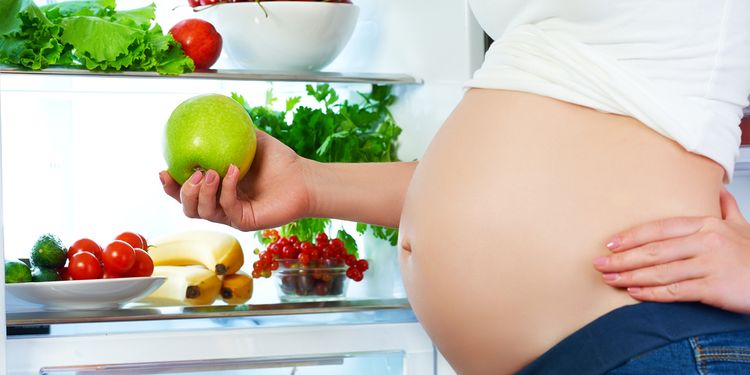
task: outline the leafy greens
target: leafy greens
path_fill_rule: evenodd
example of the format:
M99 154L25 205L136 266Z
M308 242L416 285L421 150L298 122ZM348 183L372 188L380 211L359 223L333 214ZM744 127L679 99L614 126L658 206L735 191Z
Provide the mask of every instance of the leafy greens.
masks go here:
M294 97L287 99L284 111L275 111L271 107L276 99L271 91L267 92L266 105L251 107L241 95L232 92L232 97L242 105L250 115L256 127L281 141L303 157L322 162L382 162L399 161L396 155L398 138L402 130L396 123L389 109L398 99L391 91L391 86L373 85L369 93L359 92L361 103L353 103L347 100L341 101L336 91L329 84L320 84L315 86L306 85L306 93L320 104L323 108L313 108L299 105L302 97ZM295 234L304 242L314 238L315 233L322 232L330 223L329 219L309 218L296 221L282 226L281 234L285 236ZM375 237L396 244L398 233L397 229L374 226L360 223L356 226L358 232L363 233L370 227Z
M116 11L116 0L86 0L62 2L39 7L31 0L0 0L0 63L20 66L28 69L37 70L53 65L100 70L129 70L156 71L162 74L176 75L194 70L194 62L185 55L179 43L169 34L164 34L160 26L155 23L155 5L124 11Z

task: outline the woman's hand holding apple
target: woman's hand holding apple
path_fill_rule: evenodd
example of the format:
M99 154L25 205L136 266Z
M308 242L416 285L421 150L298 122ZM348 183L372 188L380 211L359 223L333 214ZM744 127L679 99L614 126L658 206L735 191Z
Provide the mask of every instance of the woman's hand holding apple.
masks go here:
M290 148L262 131L256 131L257 143L255 158L248 173L240 181L237 166L231 166L223 181L215 170L209 170L204 174L197 170L181 187L165 170L159 173L165 192L182 204L185 215L192 218L200 218L219 223L229 225L240 230L247 231L276 227L304 216L309 211L310 201L308 185L310 164L307 160L300 157Z

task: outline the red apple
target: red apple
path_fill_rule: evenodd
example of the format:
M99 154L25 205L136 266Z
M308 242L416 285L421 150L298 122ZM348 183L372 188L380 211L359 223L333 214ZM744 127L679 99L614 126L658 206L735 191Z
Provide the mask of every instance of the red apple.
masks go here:
M170 33L181 45L186 55L194 61L196 69L208 69L216 62L220 55L223 41L221 36L212 24L206 21L199 19L187 19L178 23L170 29Z

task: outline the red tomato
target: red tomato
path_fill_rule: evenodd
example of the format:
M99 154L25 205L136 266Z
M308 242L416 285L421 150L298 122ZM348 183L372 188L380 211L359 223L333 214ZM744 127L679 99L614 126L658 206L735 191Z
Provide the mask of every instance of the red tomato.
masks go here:
M72 256L68 268L68 272L73 280L98 279L102 278L103 271L98 259L91 253L83 251Z
M189 6L194 7L196 7L201 5L199 0L188 0L188 2Z
M87 238L83 238L73 243L70 247L67 254L69 260L74 255L79 252L83 251L92 253L101 263L102 257L102 249L96 242L92 240Z
M145 249L145 243L140 235L136 233L132 232L123 232L116 237L115 240L123 241L131 245L134 249L136 248Z
M121 275L127 273L135 263L135 252L133 248L129 243L120 240L116 240L106 246L103 252L103 260L105 269L114 274L119 274Z
M141 238L143 245L143 247L141 249L148 251L149 244L148 243L146 239L143 235L139 234L137 235Z
M68 270L68 267L60 267L62 268L58 268L57 271L60 276L61 280L73 280Z
M128 277L147 277L152 275L154 267L153 261L150 257L147 252L141 249L135 249L135 263L131 269L123 276Z
M105 279L122 278L123 276L119 274L116 274L105 268L103 272L103 274L102 278Z

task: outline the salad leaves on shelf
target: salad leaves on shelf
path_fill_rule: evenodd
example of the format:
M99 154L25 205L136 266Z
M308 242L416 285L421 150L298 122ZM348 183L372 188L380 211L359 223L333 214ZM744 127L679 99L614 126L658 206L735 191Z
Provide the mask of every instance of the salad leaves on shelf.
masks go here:
M0 63L18 66L34 70L42 69L52 65L93 70L125 70L156 71L162 74L175 75L195 70L193 61L185 55L179 43L169 34L164 34L160 26L155 23L155 7L153 3L145 7L123 11L116 11L116 0L81 0L38 6L31 0L3 0L0 4Z
M397 161L397 140L402 130L396 123L389 109L398 99L392 92L390 86L373 85L369 93L359 92L361 102L341 101L336 91L328 84L306 85L306 94L320 104L323 108L313 108L299 105L302 97L292 97L287 100L283 111L277 111L270 108L276 100L271 90L267 94L265 106L251 107L241 95L232 92L232 97L243 106L250 115L256 127L281 141L303 157L322 162L382 162ZM309 240L315 233L322 232L331 222L327 219L310 218L296 221L283 226L281 230L283 236L296 235L302 240ZM374 226L360 223L357 227L357 232L364 233L369 227L376 238L386 240L395 246L398 234L397 229ZM346 239L339 236L343 241L356 244L352 238Z

